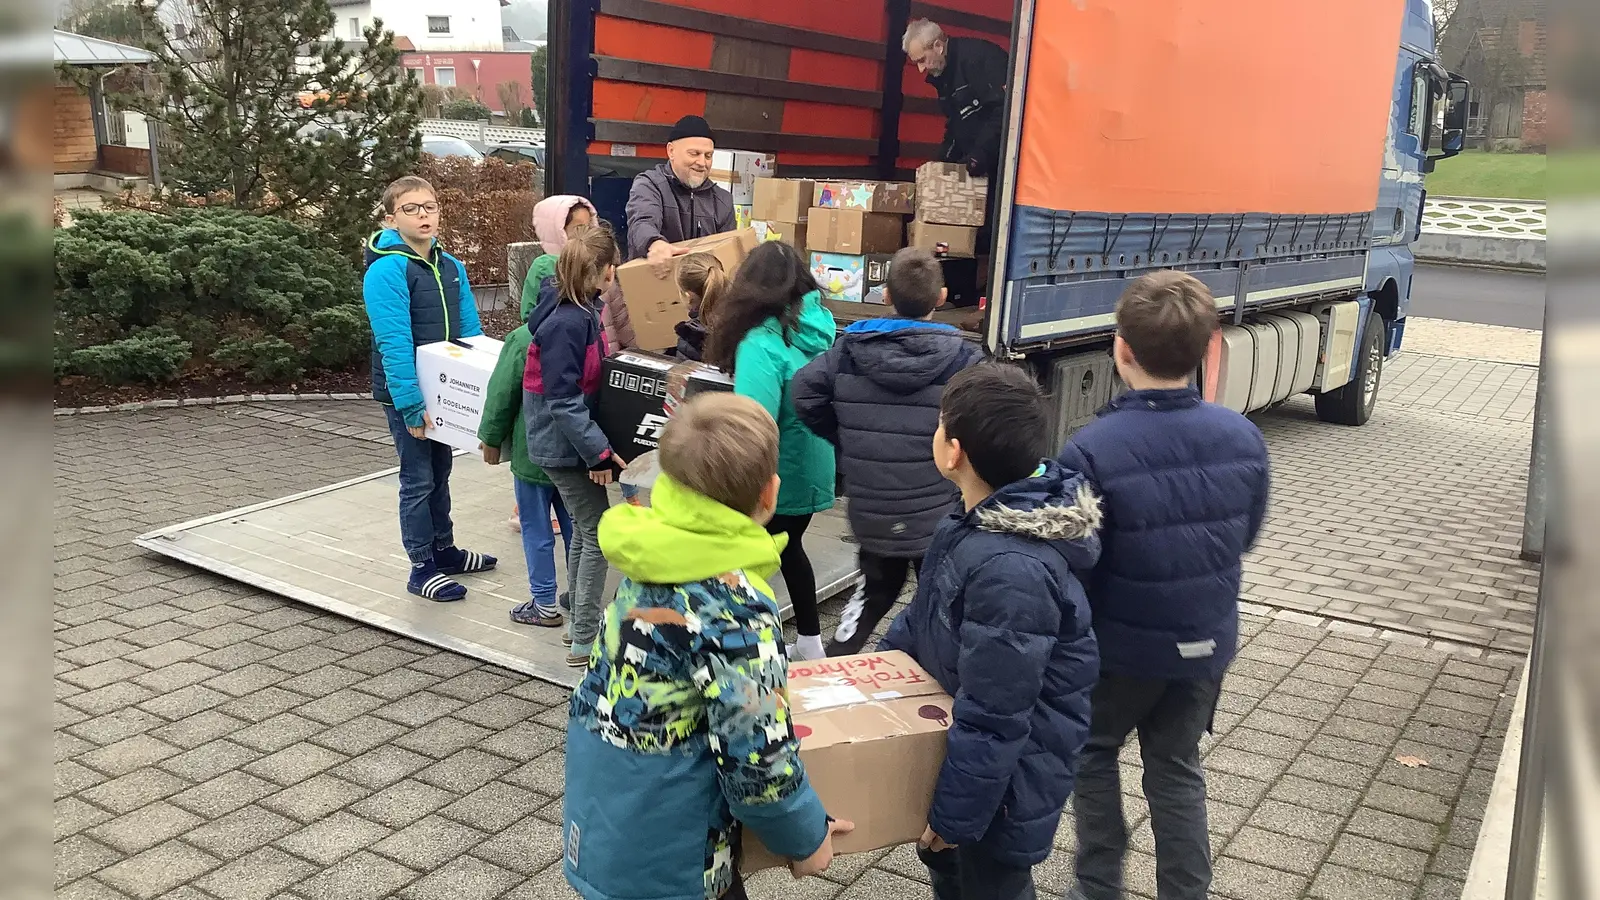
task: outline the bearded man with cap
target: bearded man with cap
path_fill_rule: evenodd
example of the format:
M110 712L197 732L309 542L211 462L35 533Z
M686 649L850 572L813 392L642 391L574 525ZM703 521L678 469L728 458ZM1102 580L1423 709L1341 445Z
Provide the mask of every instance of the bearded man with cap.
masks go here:
M667 146L668 161L638 175L633 181L626 209L629 259L647 258L655 267L658 275L667 277L672 257L681 253L670 245L735 229L735 213L731 193L709 180L715 146L711 129L703 117L690 115L680 119L672 129Z

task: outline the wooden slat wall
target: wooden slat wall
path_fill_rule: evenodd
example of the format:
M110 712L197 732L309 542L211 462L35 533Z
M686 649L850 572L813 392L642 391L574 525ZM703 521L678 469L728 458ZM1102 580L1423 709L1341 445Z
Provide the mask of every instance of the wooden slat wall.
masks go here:
M706 116L723 147L775 153L783 169L837 168L866 170L875 167L879 146L885 65L899 68L905 96L899 120L900 166L912 167L937 153L944 123L933 90L896 49L885 61L887 0L805 0L789 3L766 0L601 0L595 22L594 140L588 149L592 156L632 155L661 158L672 123L688 113ZM938 20L951 35L980 36L1008 46L1013 0L941 0L937 3L911 2L911 16Z
M686 113L706 116L724 147L776 153L781 167L869 168L877 152L881 118L885 15L883 0L812 0L789 4L734 0L602 0L596 23L595 45L598 77L594 89L595 139L590 154L607 157L618 143L641 156L661 157L671 124Z
M59 174L82 173L92 170L97 162L97 148L89 96L73 85L56 85L55 90L55 107L53 128L54 158L54 173Z

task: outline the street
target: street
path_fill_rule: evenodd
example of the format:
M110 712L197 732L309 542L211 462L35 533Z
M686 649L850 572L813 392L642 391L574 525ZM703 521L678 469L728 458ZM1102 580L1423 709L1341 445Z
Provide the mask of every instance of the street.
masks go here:
M1536 330L1542 329L1545 298L1545 278L1539 275L1482 268L1427 265L1418 264L1414 278L1410 316Z

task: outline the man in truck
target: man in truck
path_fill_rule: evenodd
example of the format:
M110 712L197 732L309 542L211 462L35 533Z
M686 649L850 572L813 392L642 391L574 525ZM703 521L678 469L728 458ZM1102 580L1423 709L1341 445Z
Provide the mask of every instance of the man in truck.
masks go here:
M671 244L734 230L735 216L731 193L709 179L715 146L712 131L704 118L691 114L680 119L670 133L667 145L668 160L634 178L626 208L628 239L628 259L648 258L661 278L669 277L671 259L683 251L674 249Z
M965 165L971 175L990 179L986 208L993 216L1010 61L1008 53L994 43L978 38L947 36L939 25L925 18L911 21L902 38L902 49L936 91L947 124L939 161ZM967 298L952 305L960 306L975 303L987 268L992 218L977 234L978 258L970 272L946 271L946 280L951 283L952 296ZM962 326L976 331L982 315L975 312Z
M941 154L941 161L965 164L973 176L992 177L998 168L1004 114L1005 90L1011 62L1006 52L996 44L978 38L948 37L939 25L925 18L909 23L901 44L909 60L916 65L936 92L947 123Z

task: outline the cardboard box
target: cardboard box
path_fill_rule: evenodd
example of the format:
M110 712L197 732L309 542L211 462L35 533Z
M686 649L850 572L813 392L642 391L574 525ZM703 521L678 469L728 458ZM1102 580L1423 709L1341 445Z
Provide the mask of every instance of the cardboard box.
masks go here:
M758 242L775 241L786 243L800 251L805 252L809 223L754 219L751 224L756 233Z
M834 839L835 854L858 853L916 842L923 833L944 754L953 700L905 653L894 651L795 663L789 667L789 704L807 775L830 815L855 823L854 832ZM766 849L752 831L744 831L741 869L748 873L787 864Z
M844 209L854 209L869 212L910 215L915 211L916 184L907 182L815 182L813 201L813 207Z
M869 253L892 253L903 246L904 218L895 214L865 212L857 209L840 209L812 208L807 225L807 249L817 252L838 253L857 255Z
M753 203L755 182L757 178L773 176L775 169L775 156L768 154L731 150L715 150L713 156L710 179L730 191L734 204L747 206Z
M616 453L631 461L651 450L656 450L668 417L667 407L702 392L714 390L733 390L732 379L720 370L705 364L679 360L656 354L627 350L602 361L602 387L596 410L596 422L606 435Z
M735 229L738 230L751 227L752 223L752 207L748 205L737 205L734 207L735 217Z
M937 224L914 219L910 224L908 246L923 248L938 255L953 258L970 258L976 255L977 236L978 228L970 226ZM940 244L946 245L941 251Z
M916 218L920 221L944 225L981 226L986 222L986 196L989 180L985 177L972 178L963 164L930 162L919 167L916 172Z
M475 452L479 450L478 429L481 421L488 384L497 363L501 341L479 336L458 342L442 342L424 345L417 349L416 371L426 404L427 434L429 438L460 450Z
M689 317L689 302L677 289L676 265L666 278L658 278L645 258L623 263L616 272L639 347L649 350L663 350L677 346L675 326ZM718 256L728 274L734 272L757 241L754 229L744 229L673 244L689 253L708 252Z
M795 179L758 178L755 183L752 218L759 220L804 223L813 204L815 184L812 180Z
M886 280L892 258L890 254L851 255L815 252L810 255L812 273L821 287L825 299L850 302L884 303L883 285Z

